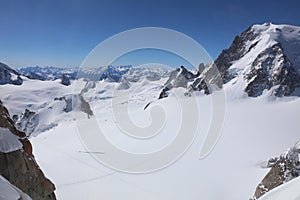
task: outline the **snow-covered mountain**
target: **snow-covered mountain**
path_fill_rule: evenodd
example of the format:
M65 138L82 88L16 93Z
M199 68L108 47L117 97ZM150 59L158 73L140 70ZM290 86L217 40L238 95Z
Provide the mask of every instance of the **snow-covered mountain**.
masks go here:
M83 69L79 72L75 69L64 69L52 67L48 67L44 68L36 67L23 68L22 71L37 73L45 78L41 79L33 79L23 76L24 82L22 86L16 87L3 86L0 93L4 102L12 113L12 117L18 129L25 132L27 136L35 136L41 133L58 126L62 121L73 121L73 116L72 111L81 112L89 116L93 115L90 106L91 101L86 101L84 96L91 90L94 90L97 85L102 85L106 82L113 87L106 89L102 93L110 92L114 88L121 90L128 90L131 86L135 84L155 82L168 76L169 70L164 68L156 67L144 67L140 68L131 66L109 66L107 67ZM74 91L74 80L78 84L82 85L78 91ZM70 81L70 74L80 74ZM11 94L11 90L15 91L14 95ZM56 78L61 75L60 79Z
M49 66L44 67L36 66L34 67L29 67L21 68L17 69L18 73L19 73L31 79L40 80L55 80L60 78L64 75L70 77L71 79L75 79L77 74L77 69L75 68L64 68Z
M21 85L23 82L22 78L21 78L19 73L12 69L8 66L5 64L0 62L0 85L7 84Z
M254 25L249 28L240 35L235 38L232 44L229 48L222 51L222 52L215 61L223 80L226 84L225 88L231 88L228 90L242 91L246 92L248 96L255 97L262 95L264 91L270 91L273 95L278 96L299 95L296 90L300 85L300 78L299 74L300 70L300 27L285 25L275 25L271 23L267 23L260 25ZM240 93L240 97L244 94Z
M123 76L129 81L136 82L145 77L150 80L159 80L160 78L168 76L169 70L164 68L158 67L135 67L131 65L115 66L110 65L106 67L72 68L46 67L38 67L40 66L33 67L29 67L21 68L17 69L17 72L31 79L40 80L44 81L47 80L51 80L62 79L62 83L65 85L69 85L69 80L73 80L83 78L87 80L97 81L101 80L105 80L113 82L120 82Z
M166 83L160 97L167 96L167 91L172 88L183 87L193 90L202 91L206 94L210 94L212 90L211 85L216 85L218 89L223 85L218 82L223 81L225 89L230 96L234 98L239 98L247 96L254 97L260 96L265 92L277 97L294 95L299 97L300 93L300 27L285 25L275 25L271 23L267 23L260 25L253 25L245 31L239 36L236 36L233 42L229 48L222 51L222 52L214 62L214 64L210 64L205 67L201 64L197 73L188 72L183 66L176 70L171 74L170 78ZM216 72L216 66L220 73Z
M85 67L79 69L77 76L77 79L84 78L85 80L92 81L99 81L103 80L111 82L120 82L125 79L124 78L130 82L135 82L139 81L143 79L147 79L151 81L155 81L168 76L171 70L166 68L160 67L145 67L147 66L141 67L136 67L131 65L119 66L114 66L110 65L106 67L89 68L85 68Z
M70 94L60 97L56 97L52 100L46 103L41 104L38 108L33 111L29 110L29 108L25 108L25 111L19 114L15 114L12 118L15 123L17 129L25 132L27 136L34 136L38 134L42 133L57 126L63 121L72 121L72 111L76 111L85 113L88 117L94 114L93 113L88 102L85 101L81 94Z

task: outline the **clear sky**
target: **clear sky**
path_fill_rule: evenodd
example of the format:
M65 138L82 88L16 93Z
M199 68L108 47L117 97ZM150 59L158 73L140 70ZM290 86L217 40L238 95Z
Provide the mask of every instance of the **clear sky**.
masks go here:
M36 66L79 66L90 51L100 42L115 34L132 28L152 26L170 28L181 32L191 37L201 44L214 59L221 51L229 46L235 36L253 24L268 22L272 22L276 24L290 24L300 26L300 0L292 0L278 1L274 0L222 1L210 0L206 1L196 0L100 0L28 0L24 1L14 0L0 0L0 62L4 62L13 67Z

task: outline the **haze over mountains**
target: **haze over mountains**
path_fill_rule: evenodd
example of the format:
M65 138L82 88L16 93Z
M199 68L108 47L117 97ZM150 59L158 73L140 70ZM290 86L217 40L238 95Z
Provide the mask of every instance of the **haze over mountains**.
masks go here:
M258 198L274 188L299 176L299 149L297 145L284 156L268 161L271 157L279 155L300 140L299 134L300 128L295 122L300 116L300 26L265 24L251 26L239 36L235 37L230 47L222 51L214 62L206 65L200 64L198 70L189 70L182 66L174 70L157 67L114 66L77 69L78 68L31 67L14 70L0 62L0 95L4 105L9 111L10 115L2 118L9 121L12 127L21 131L33 141L37 162L56 186L58 199L82 199L93 194L114 199L132 199L136 197L146 199L217 199L241 199ZM211 155L202 162L196 158L202 141L195 141L184 157L166 169L153 174L146 174L138 177L115 172L102 166L90 157L81 153L85 150L79 140L75 128L76 121L86 121L96 117L103 129L110 133L106 136L124 148L133 151L137 149L147 152L161 147L173 138L180 123L180 113L176 98L181 98L189 102L194 91L198 102L202 106L200 120L204 125L198 129L201 134L197 138L204 139L203 133L209 125L211 117L211 93L225 90L227 109L222 137ZM163 106L168 117L162 137L156 137L151 141L142 141L142 144L120 135L114 117L111 113L112 106L129 109L133 121L142 126L151 123L150 110L155 106ZM0 152L5 156L23 148L18 139L22 137L4 131L4 126L0 137L6 139L9 148ZM114 90L130 94L128 101L112 103L115 98ZM110 190L115 187L121 188L117 195L98 190L99 186ZM0 175L14 185L14 180L2 171ZM182 180L186 181L191 186L183 189ZM50 187L49 198L55 198L52 193L54 189ZM101 179L112 173L115 178ZM160 188L156 181L160 182L165 186ZM287 166L282 173L282 163ZM53 167L59 162L60 169ZM26 192L22 185L17 185L22 190ZM84 170L87 174L77 174ZM217 181L222 185L216 186ZM124 184L125 180L131 184Z

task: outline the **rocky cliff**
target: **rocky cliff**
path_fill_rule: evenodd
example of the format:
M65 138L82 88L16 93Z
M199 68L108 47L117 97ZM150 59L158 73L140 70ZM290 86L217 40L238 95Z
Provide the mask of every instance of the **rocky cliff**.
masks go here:
M0 100L0 135L1 139L0 152L0 175L7 179L10 183L14 185L30 196L34 200L55 200L56 198L54 193L55 187L53 183L48 179L45 176L40 168L36 162L34 157L32 153L32 146L25 133L17 130L12 119L10 117L7 109L3 105Z
M268 161L268 163L266 167L270 168L269 172L267 174L262 180L257 187L255 191L255 193L253 199L257 199L264 195L266 193L278 186L283 184L299 176L300 174L300 143L299 141L296 145L291 148L285 153L284 153L278 157L272 158Z

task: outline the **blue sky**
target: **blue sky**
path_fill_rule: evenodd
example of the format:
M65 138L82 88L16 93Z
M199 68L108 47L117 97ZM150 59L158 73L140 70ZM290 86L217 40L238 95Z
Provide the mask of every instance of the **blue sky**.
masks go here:
M117 33L134 28L151 26L169 28L184 33L199 42L214 59L222 50L229 46L235 36L253 24L267 22L291 24L300 26L300 4L297 0L274 1L269 0L237 1L216 1L212 0L206 1L153 0L149 1L143 0L100 0L96 1L90 0L66 0L56 1L44 0L34 1L0 0L0 62L4 62L13 67L33 66L37 65L42 66L50 65L63 67L68 66L79 66L90 51L100 42Z

